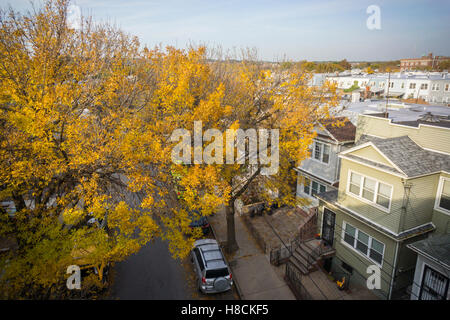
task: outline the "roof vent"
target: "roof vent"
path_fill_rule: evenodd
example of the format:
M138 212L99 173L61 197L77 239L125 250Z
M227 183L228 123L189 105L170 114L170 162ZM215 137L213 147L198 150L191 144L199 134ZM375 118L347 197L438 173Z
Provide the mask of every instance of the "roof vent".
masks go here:
M440 122L440 121L439 117L434 115L430 112L427 112L427 113L419 117L419 120L427 122Z

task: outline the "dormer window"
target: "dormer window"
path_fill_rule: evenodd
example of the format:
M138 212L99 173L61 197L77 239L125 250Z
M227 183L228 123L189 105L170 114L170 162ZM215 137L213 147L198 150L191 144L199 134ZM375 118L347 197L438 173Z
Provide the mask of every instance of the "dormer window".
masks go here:
M329 163L330 153L330 146L327 144L315 141L314 145L313 152L312 156L314 159L327 164Z

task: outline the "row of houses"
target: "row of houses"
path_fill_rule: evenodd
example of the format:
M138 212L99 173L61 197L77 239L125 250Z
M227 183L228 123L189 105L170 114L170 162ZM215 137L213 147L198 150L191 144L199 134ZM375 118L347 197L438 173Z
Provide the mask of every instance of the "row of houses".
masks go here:
M381 288L373 291L382 299L396 299L407 296L413 299L450 299L449 285L450 273L450 109L446 107L434 107L435 115L425 110L418 111L413 108L390 109L381 113L367 107L356 109L357 116L350 120L346 117L339 117L340 127L328 121L320 124L316 127L317 135L311 148L311 157L294 170L298 172L297 197L309 199L302 209L317 214L316 231L326 245L333 249L334 254L326 259L327 271L348 275L352 283L365 285L368 275L367 268L373 264L381 270Z
M311 81L311 85L320 85L327 80L336 84L338 89L345 90L359 91L362 96L371 97L389 97L407 99L420 99L431 104L442 104L446 105L450 104L450 75L446 72L439 73L407 72L397 72L399 73L355 74L350 73L338 74L315 74Z

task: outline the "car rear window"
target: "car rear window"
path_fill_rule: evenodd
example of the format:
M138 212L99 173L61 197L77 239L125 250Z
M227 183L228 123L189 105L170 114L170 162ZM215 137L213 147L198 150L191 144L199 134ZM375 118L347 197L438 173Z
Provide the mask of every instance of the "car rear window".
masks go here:
M228 269L226 268L222 268L220 269L207 270L206 273L206 278L213 278L224 277L229 275Z

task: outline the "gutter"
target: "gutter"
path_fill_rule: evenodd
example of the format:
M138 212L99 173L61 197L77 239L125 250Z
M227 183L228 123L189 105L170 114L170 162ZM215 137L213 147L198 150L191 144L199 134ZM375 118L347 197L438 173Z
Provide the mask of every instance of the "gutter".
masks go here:
M416 248L411 244L407 244L406 246L413 251L425 257L430 260L435 262L442 267L448 270L450 270L450 266L447 265L441 261L431 256L425 252L420 250Z

